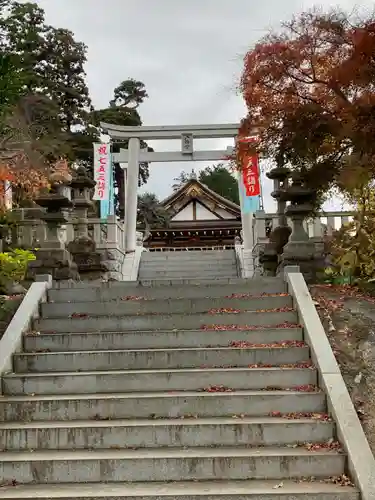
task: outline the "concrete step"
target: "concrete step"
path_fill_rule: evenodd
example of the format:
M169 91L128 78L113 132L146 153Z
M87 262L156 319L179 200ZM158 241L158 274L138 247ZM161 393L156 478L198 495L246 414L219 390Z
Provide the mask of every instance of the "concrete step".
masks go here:
M309 361L309 350L307 346L287 347L236 348L230 347L160 349L96 351L63 352L57 353L24 353L14 355L14 369L16 373L66 372L75 371L117 370L169 369L203 367L246 367L250 365L269 365L276 366L290 364L305 363Z
M237 271L237 266L235 263L223 264L217 264L213 266L209 266L204 264L186 264L182 265L165 265L161 264L145 265L140 265L139 269L139 273L152 274L164 272L172 275L172 278L175 273L178 277L191 273L199 273L211 275L213 274L215 279L220 276L232 276L232 273Z
M267 277L245 278L237 278L239 277L219 280L208 280L190 279L186 280L174 279L167 283L163 280L156 280L151 283L147 281L138 280L137 282L133 281L125 281L121 282L113 281L106 282L98 281L91 282L85 281L60 281L55 283L55 290L68 289L106 288L119 287L147 287L172 286L172 287L185 285L188 286L197 286L202 287L217 285L247 285L251 287L269 285L278 287L278 284L282 284L285 291L286 287L285 282L279 277ZM270 291L275 292L275 290Z
M224 278L229 279L234 278L238 274L230 274L222 275L218 275L218 273L210 275L206 275L199 271L200 272L193 273L190 271L184 274L179 273L178 275L181 280L186 280L194 278L195 279L209 279L214 281L217 280L218 282ZM140 275L139 274L138 279L142 280L155 281L155 279L159 283L163 281L168 282L175 277L168 274L161 276L155 276L150 274Z
M201 313L209 311L213 309L235 309L245 311L267 310L287 307L291 308L293 304L291 296L280 296L265 297L227 298L170 299L142 300L138 297L133 300L118 300L98 302L43 303L41 307L42 316L45 318L59 318L77 313L98 316L107 316L133 314L163 313L184 314Z
M172 393L153 393L91 394L76 394L41 396L35 395L31 396L5 397L0 397L0 421L7 422L19 421L28 422L49 420L54 421L125 419L175 418L187 415L197 415L201 417L231 417L235 415L242 415L254 417L267 416L276 411L283 414L296 413L302 414L311 413L323 413L327 410L324 392L275 391L240 391L217 393L190 391L176 391Z
M147 449L132 450L58 451L10 452L0 453L0 476L5 482L12 481L23 484L38 482L44 484L68 483L114 482L204 480L273 479L314 477L325 478L332 476L339 476L345 472L345 455L329 450L310 451L304 448L263 447L246 449L226 448L155 449L151 451Z
M230 270L235 269L237 265L235 260L223 260L218 262L205 261L201 262L200 261L190 262L192 261L181 262L177 261L173 262L152 262L140 263L140 270L148 271L163 270L180 271L201 270L218 271L222 272L225 270Z
M75 393L82 394L136 392L179 391L202 390L211 386L218 386L222 385L232 390L253 390L267 388L289 389L298 386L316 385L317 381L316 369L304 368L212 368L210 369L137 370L78 372L60 372L48 373L6 374L3 378L3 392L10 395L51 394L59 395Z
M169 260L175 258L204 258L211 259L226 258L231 256L235 253L234 249L230 249L226 250L202 251L166 251L158 252L142 251L142 259L148 260L151 259L167 259Z
M128 349L150 349L204 347L212 346L221 347L227 347L234 338L238 341L246 341L255 344L266 342L270 343L291 340L299 341L303 340L303 333L302 328L275 328L261 329L253 330L238 330L234 334L233 330L208 330L203 332L199 330L144 331L120 333L116 332L90 333L56 333L48 334L44 333L25 335L23 339L24 351L31 352L45 350L57 352L103 350Z
M264 293L273 294L286 292L286 285L280 278L250 279L233 278L215 281L199 279L193 280L161 280L154 282L119 282L97 283L77 283L73 285L68 283L59 283L60 288L51 289L48 294L51 301L56 302L68 302L99 301L119 299L123 297L135 296L155 299L178 298L195 299L211 297L216 298L230 296L237 294L260 295Z
M229 257L218 259L196 258L176 259L163 259L147 260L141 259L140 266L148 268L151 267L167 268L171 268L178 269L178 267L188 267L219 268L234 265L234 267L237 263L236 257L234 255Z
M161 280L177 278L182 279L189 279L193 278L198 279L209 279L216 280L226 278L236 278L238 275L238 270L236 266L231 266L231 267L207 269L203 267L187 267L175 269L171 269L164 267L149 269L139 268L138 275L138 280L156 280L161 279Z
M157 279L166 277L169 279L185 277L188 278L201 278L205 279L212 278L210 279L237 277L237 268L235 267L221 269L217 267L215 268L209 269L197 267L186 269L170 269L166 268L153 270L144 270L140 265L138 279Z
M238 276L238 272L236 267L236 269L220 271L207 271L202 269L180 270L177 272L165 270L155 271L142 271L142 269L139 270L138 277L139 280L170 280L176 277L183 279L189 279L193 278L198 279L205 279L220 280L224 278L234 278Z
M166 265L167 267L172 266L192 264L193 265L201 265L199 264L210 266L224 265L228 263L236 264L236 257L234 251L233 253L216 258L210 258L202 255L196 256L186 255L169 258L145 258L142 256L140 263L147 266L150 265Z
M298 324L298 316L296 311L289 312L246 312L235 314L222 313L216 314L203 313L191 314L172 314L112 316L86 316L55 319L43 318L35 322L34 330L38 332L67 332L114 331L157 330L190 329L195 330L200 328L205 329L211 325L240 325L244 326L248 325L255 326L274 326L287 323ZM234 336L233 340L235 340L235 331Z
M201 260L215 261L235 258L235 250L229 250L227 251L188 251L166 252L143 252L141 258L141 262L154 261L166 261Z
M100 449L178 447L210 447L237 446L241 447L258 446L277 446L298 445L306 443L325 443L334 437L334 426L332 422L309 419L290 420L286 418L256 417L239 419L229 418L217 418L205 419L195 418L155 420L142 420L93 421L24 423L20 422L0 424L0 449L4 451L43 450Z
M133 500L137 499L150 500L277 500L360 500L360 494L356 488L318 481L301 482L282 479L282 483L275 480L261 480L186 482L181 481L170 483L147 482L130 484L126 483L108 483L41 485L26 485L3 487L1 491L3 500L24 500L28 499L59 500L97 500L101 499L118 500Z

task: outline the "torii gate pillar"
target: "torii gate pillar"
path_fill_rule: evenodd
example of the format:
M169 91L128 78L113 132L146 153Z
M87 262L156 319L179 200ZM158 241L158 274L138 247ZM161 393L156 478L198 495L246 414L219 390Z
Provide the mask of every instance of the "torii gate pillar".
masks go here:
M125 244L126 252L134 252L137 244L136 239L137 204L138 179L139 175L140 145L140 138L129 138L127 172L125 186L125 218L124 222L125 230Z

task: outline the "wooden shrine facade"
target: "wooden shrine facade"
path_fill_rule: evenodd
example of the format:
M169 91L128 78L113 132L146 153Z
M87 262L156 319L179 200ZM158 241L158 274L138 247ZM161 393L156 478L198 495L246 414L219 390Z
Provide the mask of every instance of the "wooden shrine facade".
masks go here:
M150 250L199 248L206 249L217 247L234 247L235 236L240 236L241 230L241 211L238 205L222 197L194 178L185 183L170 196L162 201L161 205L170 214L170 221L168 227L152 228L150 236L144 244Z

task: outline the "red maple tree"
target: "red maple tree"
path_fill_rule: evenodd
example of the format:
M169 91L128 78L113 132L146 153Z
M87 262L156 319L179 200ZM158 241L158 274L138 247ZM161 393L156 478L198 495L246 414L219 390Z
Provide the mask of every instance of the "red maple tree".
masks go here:
M289 22L284 24L281 33L271 33L264 37L246 54L240 86L248 111L241 125L240 135L251 135L255 130L259 138L258 148L282 165L287 164L305 171L309 180L315 187L324 189L336 182L347 162L347 157L352 155L365 160L366 167L375 173L375 17L355 21L342 11L332 11L326 14L316 9L295 17ZM244 152L244 147L236 152L240 157Z

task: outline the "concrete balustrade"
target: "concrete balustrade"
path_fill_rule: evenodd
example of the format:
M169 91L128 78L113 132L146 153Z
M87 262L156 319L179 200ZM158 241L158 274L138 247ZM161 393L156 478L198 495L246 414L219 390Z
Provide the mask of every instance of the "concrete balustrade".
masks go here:
M7 240L14 246L37 247L39 241L45 240L45 224L33 213L34 209L16 209L15 213L18 219L17 227L10 231ZM89 234L98 246L110 243L114 244L123 251L126 247L124 222L116 220L115 216L109 216L106 220L98 218L90 218L88 221ZM352 221L355 214L355 211L334 211L330 212L322 212L318 213L316 218L308 220L305 227L311 238L321 237L325 235L330 236L334 231L339 229L345 224ZM255 245L267 242L269 232L273 225L277 223L277 214L258 211L253 218L252 232ZM73 222L68 222L62 229L62 237L66 244L74 240L75 230ZM172 248L162 248L157 251L164 251L185 250L180 248L176 249ZM197 245L193 250L205 250ZM219 250L219 246L213 248ZM234 244L231 248L235 248Z
M125 272L127 279L136 279L139 270L133 267L139 265L140 256L142 252L141 233L137 233L138 248L136 252L136 258L131 254L126 254L126 234L124 222L117 220L115 216L109 216L106 220L98 218L88 218L88 234L94 241L98 250L107 254L106 261L111 261L111 268L114 261L122 262L126 259ZM233 246L218 246L210 248L199 247L189 248L162 248L157 250L163 253L176 251L180 252L185 251L223 250L234 249L240 276L247 278L256 275L261 267L258 261L259 252L268 242L269 235L273 225L277 224L278 218L277 214L258 211L252 219L252 231L254 244L253 248L245 248L244 244L239 241L233 242ZM14 247L38 248L41 241L45 241L46 235L45 223L37 217L41 209L16 209L15 213L18 220L18 225L10 230L6 242ZM325 236L330 236L344 225L352 221L356 212L352 211L319 212L316 217L305 222L305 228L310 237L318 241ZM62 241L67 245L74 240L76 228L72 218L60 229ZM118 279L125 279L119 264L114 271L113 278Z
M334 231L340 229L343 225L352 221L356 212L352 211L333 211L331 212L319 212L315 218L310 219L305 222L305 228L311 238L321 237L325 235L330 236L332 235ZM264 240L267 240L267 234L270 228L275 224L277 224L277 213L268 213L261 211L257 211L253 220L253 228L254 242L260 243ZM287 223L290 223L289 218Z

